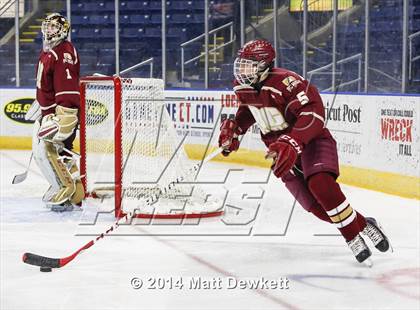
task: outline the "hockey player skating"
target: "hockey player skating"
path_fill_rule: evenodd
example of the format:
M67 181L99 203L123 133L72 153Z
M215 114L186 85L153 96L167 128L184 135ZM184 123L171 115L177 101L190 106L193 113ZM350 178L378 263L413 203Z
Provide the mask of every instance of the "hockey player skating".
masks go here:
M316 87L294 72L281 68L274 68L275 50L269 42L262 40L255 40L247 43L239 51L234 64L234 90L241 103L234 119L222 121L219 145L224 149L222 154L226 156L239 148L239 137L247 132L248 128L256 122L259 127L262 139L268 149L267 156L273 159L272 169L275 176L281 179L287 188L302 206L321 220L334 224L341 233L358 261L363 262L372 255L362 236L368 237L379 251L384 252L390 248L389 241L375 219L364 217L350 205L336 180L339 175L339 170L336 143L326 127L323 102Z
M43 199L52 211L72 211L75 205L79 206L84 197L84 191L76 163L77 159L72 151L76 130L80 103L79 84L80 61L75 47L66 39L70 28L68 21L61 14L55 13L45 18L41 27L43 38L43 48L40 54L37 68L36 89L36 100L28 113L35 121L32 145L34 158L42 173L51 186L44 195Z

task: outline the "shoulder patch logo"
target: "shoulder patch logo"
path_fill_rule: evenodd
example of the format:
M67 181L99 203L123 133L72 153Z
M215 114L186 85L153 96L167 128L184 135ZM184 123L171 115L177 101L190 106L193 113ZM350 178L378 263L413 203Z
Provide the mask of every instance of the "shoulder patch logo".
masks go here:
M68 53L64 53L63 56L63 63L65 63L74 64L73 60L72 55Z
M284 79L283 80L282 82L286 87L289 92L292 92L295 87L301 82L295 78L296 77L290 76L289 76Z

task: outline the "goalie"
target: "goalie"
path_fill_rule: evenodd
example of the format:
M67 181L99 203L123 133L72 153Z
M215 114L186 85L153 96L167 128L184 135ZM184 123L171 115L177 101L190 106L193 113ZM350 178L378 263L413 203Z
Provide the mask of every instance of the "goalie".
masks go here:
M234 64L235 85L234 90L241 104L233 120L228 119L222 123L219 144L224 149L222 154L226 156L239 148L239 136L245 134L250 126L257 123L261 133L261 137L268 149L267 157L273 158L272 170L275 176L282 180L286 187L303 207L321 220L334 224L341 233L358 261L362 262L371 256L371 252L362 236L369 238L378 250L384 252L390 248L389 241L375 219L364 217L350 205L336 180L339 175L339 170L336 143L325 125L325 115L323 103L316 87L294 72L281 68L274 68L275 50L268 41L255 40L248 43L240 50Z
M77 52L73 45L66 40L70 27L66 18L56 12L45 18L41 27L43 38L43 49L40 54L37 69L36 86L37 90L36 99L27 115L35 121L33 136L32 147L35 160L42 173L50 185L43 199L53 212L73 211L74 206L80 206L84 196L84 191L77 166L78 155L72 152L78 121L78 115L80 103L79 80L80 63Z

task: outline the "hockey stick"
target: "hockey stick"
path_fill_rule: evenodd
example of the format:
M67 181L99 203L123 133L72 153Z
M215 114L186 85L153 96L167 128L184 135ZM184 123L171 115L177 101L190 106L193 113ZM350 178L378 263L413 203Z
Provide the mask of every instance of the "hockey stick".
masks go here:
M26 180L29 170L33 157L33 153L32 151L31 156L29 162L26 169L23 173L15 175L12 181L12 184L17 184L21 183ZM80 155L64 147L62 149L74 156L79 157L80 157Z
M32 151L31 156L29 162L27 166L26 171L20 174L15 175L12 181L12 184L18 184L24 181L27 177L28 173L33 157L33 153Z
M135 210L129 212L124 216L116 221L110 228L93 239L84 245L72 254L69 256L62 258L51 258L31 253L23 253L23 262L29 264L41 267L41 272L43 268L58 268L62 267L66 265L74 259L77 255L86 250L92 246L101 239L111 232L115 230L119 227L122 222L130 220L134 218L135 214ZM223 148L219 148L210 154L200 162L196 164L192 167L183 175L178 177L173 181L168 184L168 185L161 189L160 193L165 193L169 190L173 188L174 185L181 182L188 176L199 171L202 165L221 153L222 149ZM159 200L159 195L153 195L146 199L145 204L147 205L151 205Z

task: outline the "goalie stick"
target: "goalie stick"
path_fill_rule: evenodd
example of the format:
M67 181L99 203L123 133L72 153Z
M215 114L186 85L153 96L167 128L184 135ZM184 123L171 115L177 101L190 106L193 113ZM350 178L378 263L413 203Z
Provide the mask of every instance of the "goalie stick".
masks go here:
M31 156L29 162L26 169L23 173L15 175L12 181L12 184L18 184L24 181L27 177L33 157L33 153L32 151Z
M26 170L23 173L15 175L12 181L12 184L17 184L21 183L26 180L30 167L34 155L32 151ZM63 150L67 152L73 156L77 158L81 156L80 155L64 147L62 147Z
M94 239L88 242L72 254L66 257L60 258L51 258L31 253L24 253L22 258L24 263L41 267L54 268L60 268L66 265L74 259L77 255L86 250L92 246L101 239L111 232L117 229L123 221L128 221L134 218L135 214L135 210L129 212L124 216L116 221L109 229L99 235ZM171 182L160 191L161 193L165 193L178 183L182 182L186 177L200 170L200 167L205 163L209 161L216 156L222 152L222 148L218 148L201 161L192 167L183 175L178 177L173 181ZM147 205L151 205L159 199L159 195L153 195L146 199L145 204Z
M30 121L34 122L41 118L41 108L37 100L35 99L26 113L24 117L26 121ZM32 160L34 154L31 151L31 156L25 172L20 174L15 175L12 181L12 184L18 184L24 181L27 177L28 173Z

